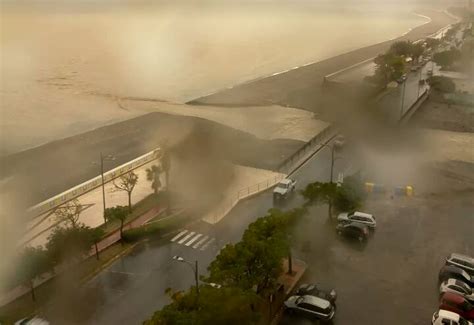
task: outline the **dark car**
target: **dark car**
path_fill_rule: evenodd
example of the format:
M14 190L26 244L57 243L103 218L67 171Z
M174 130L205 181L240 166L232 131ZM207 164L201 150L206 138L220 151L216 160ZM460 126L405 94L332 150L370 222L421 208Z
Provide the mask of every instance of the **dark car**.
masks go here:
M462 296L451 292L446 292L441 296L440 301L440 309L452 311L458 314L464 318L468 320L474 320L474 306L466 299Z
M363 224L356 222L351 222L349 223L341 223L337 225L336 230L339 235L342 235L346 237L358 239L361 242L367 240L367 239L369 235L369 231L368 227Z
M310 295L322 298L329 301L330 301L334 306L337 298L337 294L334 289L328 290L323 289L320 285L316 284L302 284L298 289L295 294L301 296L306 295Z
M295 313L311 319L319 319L328 321L333 319L335 313L335 309L333 305L328 301L324 299L317 297L309 295L303 296L292 296L287 299L284 304L287 312L291 314Z
M455 253L451 253L446 259L446 265L450 265L458 267L464 270L469 274L474 277L474 258L471 257L467 255Z
M474 287L474 279L464 270L458 267L449 265L448 265L441 267L439 274L439 281L440 283L451 278L459 280L466 283L467 284L472 288Z

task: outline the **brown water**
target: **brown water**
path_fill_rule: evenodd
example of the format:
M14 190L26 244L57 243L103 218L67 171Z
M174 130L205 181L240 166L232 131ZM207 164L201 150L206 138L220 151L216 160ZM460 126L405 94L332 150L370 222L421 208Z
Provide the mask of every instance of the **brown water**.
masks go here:
M411 13L412 6L378 5L376 1L364 6L354 1L342 1L337 7L330 2L322 4L302 1L296 5L283 2L267 2L224 5L213 2L195 1L186 5L166 3L152 5L66 6L16 6L10 5L2 7L0 112L0 154L6 154L138 115L142 112L119 109L114 97L145 97L177 102L183 102L238 83L284 70L399 36L415 26L425 23L427 19Z

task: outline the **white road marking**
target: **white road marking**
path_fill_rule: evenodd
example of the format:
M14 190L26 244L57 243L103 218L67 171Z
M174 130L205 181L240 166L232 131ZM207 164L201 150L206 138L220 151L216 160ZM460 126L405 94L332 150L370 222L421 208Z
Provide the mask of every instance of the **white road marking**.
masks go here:
M190 246L192 244L203 235L201 234L197 234L197 235L185 244L185 246Z
M215 241L215 238L213 238L207 242L204 246L202 246L200 250L202 251L206 249L209 245L211 243Z
M209 237L210 236L206 236L199 241L193 246L191 247L194 249L196 249L206 241Z
M188 230L184 230L182 231L176 235L176 236L171 239L172 242L176 241L176 240L186 233L188 232Z
M195 234L195 232L191 232L179 241L178 244L182 244L191 237Z

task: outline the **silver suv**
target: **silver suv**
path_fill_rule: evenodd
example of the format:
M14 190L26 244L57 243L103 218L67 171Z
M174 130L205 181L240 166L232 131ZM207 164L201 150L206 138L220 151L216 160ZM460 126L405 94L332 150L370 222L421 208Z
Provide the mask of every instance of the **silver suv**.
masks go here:
M302 296L292 296L286 300L284 304L287 312L291 314L296 313L308 318L326 320L330 320L334 317L335 309L333 305L328 300L313 296L309 295Z
M471 257L466 255L454 253L451 253L446 259L446 265L450 265L458 267L464 270L472 276L474 276L474 258Z
M376 221L374 216L370 214L365 213L356 211L357 212L349 213L342 213L338 215L337 220L338 222L343 223L357 222L365 225L372 229L376 229Z

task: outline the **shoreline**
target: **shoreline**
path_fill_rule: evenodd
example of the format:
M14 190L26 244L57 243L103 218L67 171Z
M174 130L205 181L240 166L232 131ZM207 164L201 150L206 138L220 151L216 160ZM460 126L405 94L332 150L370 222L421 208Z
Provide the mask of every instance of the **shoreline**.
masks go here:
M272 77L315 64L343 55L349 54L355 51L361 50L368 47L379 44L389 41L395 40L408 34L413 30L427 24L431 23L432 19L429 17L415 12L409 13L429 20L420 24L410 28L405 32L400 35L380 42L357 48L350 50L346 52L343 52L326 57L323 57L315 61L311 61L303 64L269 74L260 76L228 87L224 87L196 98L185 101L186 104L191 104L195 101L206 97L211 96L220 92L233 89L240 86L259 81L267 78ZM432 34L433 35L437 34L442 29L447 27L444 27ZM348 67L344 67L334 73L341 71ZM363 61L367 61L373 58L369 58ZM355 64L354 65L361 63L362 61Z
M232 106L254 106L271 104L311 110L314 106L314 100L309 102L293 97L316 99L307 91L303 91L304 85L320 86L324 76L331 74L370 59L383 52L395 41L406 40L416 41L428 37L432 37L460 20L445 11L426 10L431 12L430 20L415 27L398 37L363 47L328 58L305 64L251 80L246 82L222 89L212 93L187 102L185 104L196 105ZM300 78L307 78L306 82L295 85ZM416 11L415 15L426 16ZM308 78L312 72L315 76ZM318 78L319 84L314 83Z

